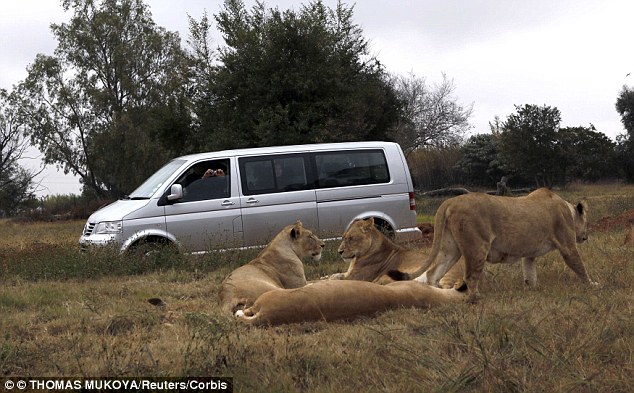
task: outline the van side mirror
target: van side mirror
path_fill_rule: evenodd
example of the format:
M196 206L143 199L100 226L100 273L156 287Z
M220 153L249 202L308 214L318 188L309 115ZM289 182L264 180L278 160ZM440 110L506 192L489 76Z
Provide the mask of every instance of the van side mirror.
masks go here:
M183 188L181 184L173 184L170 189L170 193L166 196L168 201L173 201L181 199L183 196Z

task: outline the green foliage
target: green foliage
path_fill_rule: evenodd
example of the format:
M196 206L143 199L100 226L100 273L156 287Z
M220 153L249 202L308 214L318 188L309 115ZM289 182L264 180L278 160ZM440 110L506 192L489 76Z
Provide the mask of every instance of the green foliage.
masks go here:
M457 164L457 168L464 173L466 183L475 185L492 187L502 176L510 174L503 166L500 160L498 144L498 135L490 134L479 134L470 137L465 144L461 146L461 157Z
M503 126L503 130L500 135L500 153L503 161L516 171L527 178L534 179L536 186L552 186L561 177L557 170L560 157L556 148L557 142L557 134L561 120L560 111L556 107L529 105L521 106L516 106L517 113L509 115Z
M187 118L182 111L174 110L183 99L185 63L178 36L155 25L145 4L140 0L104 0L98 3L92 0L64 0L63 7L74 11L70 22L51 26L58 43L54 56L39 55L29 69L28 78L17 87L21 98L20 109L32 140L43 152L46 163L55 164L80 177L84 187L101 195L120 196L129 192L148 176L171 155L170 149L162 146L160 138L164 129L182 131ZM167 114L170 126L156 127L164 122L163 113Z
M339 3L335 9L329 9L319 1L302 6L299 11L268 9L260 2L249 12L239 0L228 0L215 18L226 45L219 50L219 63L211 76L204 76L209 67L198 67L198 75L207 80L212 79L210 94L199 97L196 107L200 112L200 134L205 136L206 147L210 149L351 140L383 139L398 115L398 103L389 85L383 68L376 59L369 55L368 42L363 38L361 28L352 22L353 10ZM194 59L198 65L207 64L210 54L201 40L207 37L200 31L208 22L204 19L193 26L196 40Z
M634 134L634 89L624 85L617 98L616 107L617 112L621 115L623 125L630 135L630 136Z
M503 176L511 178L514 186L529 184L526 179L535 179L536 185L551 186L555 184L563 185L575 180L590 181L619 178L618 156L616 146L606 135L597 131L594 126L558 128L559 116L556 108L528 106L518 109L518 114L511 115L501 130L495 129L493 134L482 134L473 136L461 147L462 157L456 166L464 173L466 183L475 185L492 186Z
M617 178L618 174L615 145L605 134L596 131L593 125L590 127L569 127L560 129L557 134L557 147L559 158L557 162L563 177L566 182L574 179L590 181L595 181L602 179Z
M23 135L23 127L12 103L17 97L0 88L0 215L12 215L25 209L33 199L33 192L34 186L32 180L35 174L18 164L28 146L28 142Z
M628 134L621 135L618 139L619 144L618 151L620 160L623 164L623 168L628 181L634 182L634 89L624 86L617 99L616 106L616 111L620 114L622 122Z

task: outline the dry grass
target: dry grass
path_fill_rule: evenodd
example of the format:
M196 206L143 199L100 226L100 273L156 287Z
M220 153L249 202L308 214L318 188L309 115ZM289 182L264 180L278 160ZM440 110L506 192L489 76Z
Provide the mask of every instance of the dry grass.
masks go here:
M634 374L634 248L622 245L627 227L617 225L593 233L592 241L579 247L592 278L601 282L600 288L588 288L580 283L555 252L538 259L539 289L523 290L520 266L489 265L481 287L482 299L478 305L452 305L427 311L403 309L349 323L309 323L262 329L243 326L222 315L217 304L218 285L227 273L253 256L253 252L220 253L201 257L162 255L151 263L143 262L141 270L127 270L135 261L106 254L89 257L77 253L77 242L82 223L36 224L27 229L0 222L4 239L0 246L0 255L8 257L0 263L0 376L232 376L237 391L276 391L505 392L527 391L630 392ZM594 187L577 185L573 191L560 193L566 197L588 196L595 220L634 208L634 189L630 187ZM329 243L323 263L306 265L307 277L314 278L346 268L335 253L337 244ZM27 248L36 241L52 244L49 249L25 253L18 244ZM163 308L150 305L146 299L158 296L168 304ZM45 241L40 230L60 234Z

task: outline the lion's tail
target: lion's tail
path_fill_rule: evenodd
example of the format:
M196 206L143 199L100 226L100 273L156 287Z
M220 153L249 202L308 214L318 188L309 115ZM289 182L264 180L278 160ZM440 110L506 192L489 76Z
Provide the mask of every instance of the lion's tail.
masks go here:
M410 280L420 276L429 268L436 258L440 250L443 235L446 223L446 211L448 206L447 202L443 202L436 212L434 220L434 235L431 252L427 259L418 270L412 273L408 273L397 270L391 270L387 272L388 276L394 280L399 281Z

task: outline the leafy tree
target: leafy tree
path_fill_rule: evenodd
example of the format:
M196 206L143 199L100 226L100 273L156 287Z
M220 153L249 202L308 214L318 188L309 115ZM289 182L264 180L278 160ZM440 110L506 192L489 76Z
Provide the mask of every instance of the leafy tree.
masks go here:
M620 157L620 160L623 164L625 174L628 181L634 182L634 89L627 86L624 86L617 99L616 106L616 111L620 114L623 125L627 133L618 137L618 149Z
M174 135L186 137L188 124L187 112L182 109L186 104L185 62L178 35L155 25L147 8L140 0L63 0L64 10L73 9L74 14L70 22L50 27L59 43L54 56L38 55L29 70L28 77L19 87L22 98L21 111L31 139L41 148L46 163L53 164L80 177L85 189L100 195L109 195L117 197L129 192L164 162L173 151L184 149L184 145L173 143Z
M517 113L511 114L503 124L499 146L502 160L513 170L530 179L534 179L536 186L551 186L562 178L559 169L560 156L557 147L557 134L560 126L561 118L559 110L555 107L531 105L527 104L521 107L515 106Z
M470 137L465 144L461 146L462 158L457 162L457 167L464 173L465 181L471 184L483 186L493 186L504 175L510 175L509 171L504 170L502 163L500 161L498 143L498 135L494 134L478 134Z
M195 107L199 110L206 105L214 111L203 113L200 134L206 136L209 149L316 142L374 139L384 139L388 130L398 117L398 103L381 64L369 54L369 47L360 27L352 23L353 10L340 3L333 9L327 8L320 0L301 6L299 11L290 10L266 9L264 3L258 3L248 12L241 0L226 0L221 11L214 16L225 43L219 50L217 68L213 69L213 83L208 85L212 88ZM206 56L194 53L204 63Z
M551 186L555 184L563 184L574 179L592 181L617 176L615 145L606 135L597 131L594 127L572 127L560 128L560 113L557 108L546 106L525 105L521 107L516 106L517 113L510 115L502 125L499 148L501 161L505 171L514 171L528 179L534 179L537 186Z
M560 129L558 133L558 153L560 157L558 163L565 181L576 180L596 181L602 179L615 177L619 176L616 164L616 158L615 143L610 140L605 134L598 132L592 125L589 127L568 127Z
M216 100L213 92L216 81L217 61L217 52L212 48L210 35L212 26L207 14L205 12L199 21L188 15L189 25L189 50L190 68L189 72L192 109L195 114L193 118L190 139L195 146L212 148L224 145L212 141L219 135L215 130L217 125L215 106Z
M617 111L621 116L623 125L626 130L630 135L634 134L634 89L624 85L617 99L616 106Z
M434 86L428 86L425 79L411 74L407 76L394 76L394 83L397 94L403 105L403 116L392 132L393 137L401 146L406 154L424 147L433 147L440 148L455 145L462 140L464 134L470 127L468 122L472 113L473 105L464 107L458 103L453 95L455 88L453 81L448 79L443 73L443 82Z
M25 169L19 165L19 161L23 156L28 146L28 140L23 137L23 127L16 113L12 101L16 98L4 89L0 89L0 211L6 214L14 214L33 198L34 187L33 179L38 173Z

